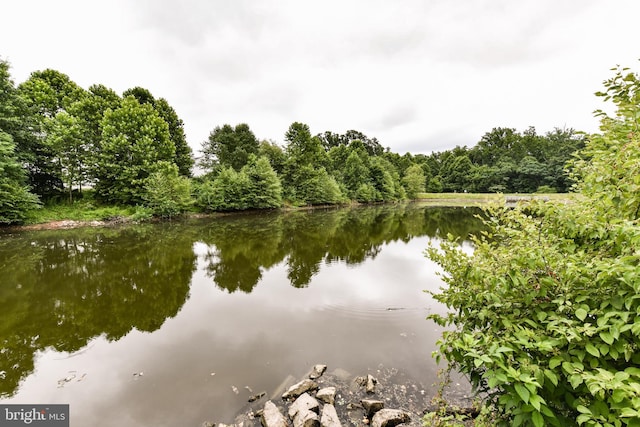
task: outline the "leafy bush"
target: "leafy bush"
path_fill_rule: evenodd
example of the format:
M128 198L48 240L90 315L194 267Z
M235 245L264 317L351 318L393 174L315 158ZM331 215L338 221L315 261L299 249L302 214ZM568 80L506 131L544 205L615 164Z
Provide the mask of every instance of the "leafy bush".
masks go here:
M438 324L453 328L442 335L437 357L444 356L454 368L468 375L472 384L501 419L499 425L568 426L640 426L640 163L640 84L637 75L618 70L615 76L605 83L606 91L598 94L617 104L616 118L600 112L602 133L590 137L579 159L573 163L573 176L579 180L576 188L583 196L570 205L534 203L511 210L503 208L487 209L489 232L476 239L474 254L464 253L453 239L427 250L429 256L443 267L448 287L433 296L452 310L449 314L431 316Z
M186 211L193 203L191 196L191 187L190 180L185 177L179 176L178 168L175 164L162 161L158 163L158 170L150 175L145 182L143 197L146 206L156 215L170 218Z

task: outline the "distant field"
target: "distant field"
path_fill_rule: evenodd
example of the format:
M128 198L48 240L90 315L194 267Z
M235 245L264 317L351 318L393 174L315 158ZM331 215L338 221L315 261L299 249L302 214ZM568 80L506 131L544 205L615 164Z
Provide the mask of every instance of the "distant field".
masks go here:
M432 204L439 206L467 206L482 205L492 203L514 203L533 199L550 201L569 202L577 196L572 193L554 193L518 194L475 193L419 193L417 200L422 203Z

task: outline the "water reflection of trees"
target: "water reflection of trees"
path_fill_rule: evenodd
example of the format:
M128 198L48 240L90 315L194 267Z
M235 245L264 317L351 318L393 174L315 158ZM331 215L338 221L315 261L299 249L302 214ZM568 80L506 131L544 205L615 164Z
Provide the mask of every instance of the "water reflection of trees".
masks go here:
M0 370L2 377L0 384L0 396L13 394L20 381L33 370L35 352L51 348L60 351L73 352L82 348L94 337L103 335L110 340L117 340L134 328L144 331L153 331L159 328L168 317L175 316L186 300L195 264L191 238L183 236L179 229L165 226L150 226L141 228L72 230L49 232L43 231L15 238L7 236L0 239L0 269L2 276L0 287Z
M262 276L263 271L282 262L286 262L287 276L292 286L306 287L324 262L340 261L349 264L357 264L376 257L384 245L394 241L407 242L417 236L443 237L450 234L464 239L480 230L481 222L475 216L480 210L455 208L435 208L409 204L392 206L384 205L320 211L297 211L279 214L246 215L220 218L201 226L198 237L210 247L205 257L205 269L217 286L230 292L236 291L251 292Z
M407 241L419 236L441 237L449 233L463 238L479 230L480 222L472 216L478 211L453 208L427 208L411 205L375 206L347 209L238 215L179 225L164 224L139 227L42 231L14 236L0 236L0 397L13 394L24 377L33 371L35 353L51 348L59 351L74 352L80 350L93 338L101 335L116 341L134 328L143 331L156 331L168 318L175 316L187 299L191 277L196 266L193 244L198 241L206 243L209 249L203 258L205 270L217 286L229 292L241 291L250 293L266 270L284 262L291 286L306 287L325 262L359 263L377 256L385 244L395 241Z

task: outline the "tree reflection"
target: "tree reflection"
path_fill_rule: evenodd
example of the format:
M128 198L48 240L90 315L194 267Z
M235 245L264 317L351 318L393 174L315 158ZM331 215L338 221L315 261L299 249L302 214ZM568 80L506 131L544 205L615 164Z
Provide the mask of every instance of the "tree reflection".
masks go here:
M286 262L287 276L292 286L299 288L308 286L312 279L319 271L323 263L339 261L349 264L357 264L376 257L383 246L395 241L407 242L418 236L444 237L448 234L465 239L470 235L479 232L482 226L481 221L475 217L481 210L475 209L425 207L414 204L401 204L358 207L333 210L297 211L280 214L247 215L223 217L203 225L198 234L201 240L208 245L208 251L204 258L207 273L219 288L232 292L240 290L249 294L261 279L264 270L282 262Z
M2 348L0 352L0 397L14 393L20 381L34 369L34 353L50 348L60 351L74 352L85 346L94 337L103 335L110 340L117 340L133 329L150 332L159 328L167 318L175 316L186 300L192 275L195 268L195 256L192 249L192 239L184 236L178 228L165 226L149 226L118 229L92 229L57 231L53 232L43 231L17 237L6 236L0 239L0 269L2 276L0 287L0 336Z
M481 229L481 221L474 217L478 210L455 208L432 208L411 204L400 204L311 211L275 212L228 216L176 225L166 224L112 228L47 231L0 236L0 397L14 394L20 381L34 369L34 355L49 348L73 353L84 347L92 338L103 335L110 340L117 340L135 328L142 331L156 331L168 318L176 315L187 299L191 278L197 263L192 245L199 240L208 246L202 259L205 272L219 288L228 292L251 292L267 269L284 263L290 285L299 288L306 287L326 262L357 264L376 257L385 245L395 241L407 242L418 236L443 237L450 234L464 239Z

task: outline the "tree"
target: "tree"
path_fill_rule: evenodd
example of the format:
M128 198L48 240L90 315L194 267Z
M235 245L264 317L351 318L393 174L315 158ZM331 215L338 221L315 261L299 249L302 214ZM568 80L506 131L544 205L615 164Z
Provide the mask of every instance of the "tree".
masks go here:
M413 199L417 197L418 193L421 193L425 191L425 176L422 167L419 165L415 164L408 167L405 172L405 176L403 177L402 182L405 188L408 198Z
M163 98L156 99L148 89L137 86L127 90L123 93L123 97L132 96L137 99L140 104L149 104L156 110L160 117L167 123L169 131L169 136L175 148L175 153L173 161L178 167L179 175L188 177L192 174L191 170L194 165L193 153L186 140L186 136L184 132L184 124L177 114L174 108L170 106L167 100Z
M11 136L4 132L0 131L0 224L5 224L20 223L24 222L29 211L38 207L39 203L38 198L29 192L27 186L24 184L25 178L24 172L15 155L15 147L12 141Z
M97 172L96 166L101 149L102 129L102 120L107 110L114 110L120 107L122 99L112 90L103 85L91 85L88 90L86 96L75 102L69 108L68 113L72 115L74 120L80 128L82 142L82 146L85 151L85 168L82 178L83 182L93 183Z
M244 197L249 207L257 209L266 209L277 208L282 205L282 188L280 180L266 157L257 158L253 156L249 159L249 163L243 167L242 172L247 176L248 182L248 186Z
M511 209L489 208L486 222L487 232L476 240L473 254L463 251L454 240L443 243L439 250L431 246L427 254L444 268L447 287L433 297L451 309L450 314L430 316L440 325L450 327L439 344L439 354L445 357L452 367L468 375L473 385L485 398L498 425L569 426L637 426L640 414L640 276L638 249L640 241L640 77L625 69L617 69L614 77L605 82L605 90L596 94L616 104L616 116L611 117L600 111L601 133L590 135L571 169L581 195L570 204L532 203Z
M73 200L73 187L75 183L80 190L87 175L86 167L88 158L88 154L83 137L82 128L77 119L66 112L62 111L57 114L54 118L49 120L47 125L48 131L45 143L50 147L52 155L52 161L55 165L56 174L66 184L70 204Z
M470 190L471 180L474 167L467 154L462 154L464 155L451 156L444 162L441 170L442 182L444 191L460 192Z
M231 167L238 172L248 161L251 154L257 155L259 148L259 143L255 136L247 124L242 123L235 126L235 128L230 125L226 124L221 127L218 126L211 132L207 141L203 142L201 150L202 156L199 163L202 168L207 171L212 172L221 167Z
M356 195L362 185L370 183L370 171L356 151L352 151L348 156L343 166L343 181L349 198L361 201L369 201L367 200L362 200ZM369 194L365 192L364 194Z
M198 205L208 211L228 211L243 210L248 208L245 197L249 182L247 175L243 172L236 172L232 167L223 167L215 178L206 180L199 188L196 195Z
M173 161L176 165L181 176L188 177L192 175L192 169L195 163L192 150L187 142L184 130L184 124L175 111L164 98L160 98L156 102L154 107L161 118L163 118L168 125L170 139L173 143L175 148L175 155Z
M175 154L175 148L169 137L168 125L149 104L140 104L134 97L130 96L122 100L122 106L114 111L109 110L105 113L102 123L102 146L97 165L97 181L95 186L96 194L102 199L111 203L134 204L143 202L144 186L147 178L154 172L158 170L158 162L163 161L172 162Z
M23 99L29 115L32 119L30 123L32 136L27 147L19 147L28 150L29 154L22 157L28 161L26 167L28 171L30 185L36 193L42 196L54 194L63 190L63 183L59 166L54 160L59 154L52 151L52 147L46 143L49 122L60 112L69 112L73 104L83 99L86 95L85 91L81 88L66 75L56 70L46 69L47 70L33 72L27 80L18 86L18 94Z
M286 160L286 156L283 149L273 141L262 140L259 144L258 157L266 157L269 161L270 165L277 174L281 174L283 173Z
M189 179L179 175L179 169L175 164L163 161L158 163L156 171L150 174L145 183L145 191L143 198L145 201L145 205L151 209L155 215L170 218L186 211L193 203L191 196L191 184Z

